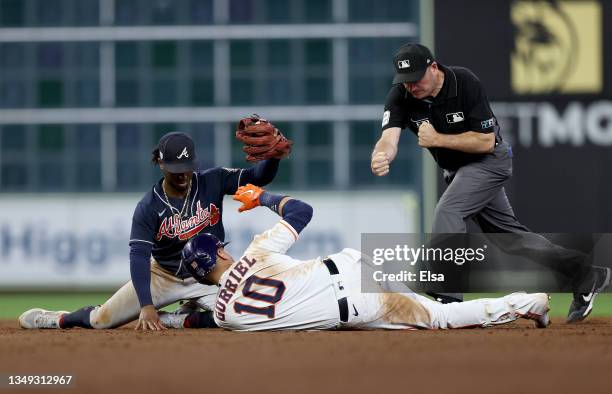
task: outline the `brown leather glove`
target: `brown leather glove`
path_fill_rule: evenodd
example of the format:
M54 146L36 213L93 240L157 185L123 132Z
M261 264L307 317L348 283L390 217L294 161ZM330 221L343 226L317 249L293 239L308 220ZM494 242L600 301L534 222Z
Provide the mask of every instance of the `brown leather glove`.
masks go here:
M271 158L281 159L287 157L290 153L293 142L285 137L273 124L255 114L249 117L241 119L238 124L236 132L236 138L244 144L243 151L247 154L246 160L250 162L256 162Z

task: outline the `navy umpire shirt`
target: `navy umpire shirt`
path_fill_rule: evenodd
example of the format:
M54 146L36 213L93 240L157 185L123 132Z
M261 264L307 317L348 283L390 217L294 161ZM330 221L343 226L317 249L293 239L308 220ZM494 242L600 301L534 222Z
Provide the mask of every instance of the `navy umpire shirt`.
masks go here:
M501 141L498 123L491 109L485 92L480 81L469 69L461 67L445 66L438 64L445 76L443 85L437 96L424 99L414 99L402 84L393 85L387 96L383 117L382 130L394 127L404 129L408 127L413 133L418 134L418 127L422 122L427 121L441 134L458 134L468 131L487 133L496 132L496 142ZM455 170L464 165L481 159L485 154L473 154L445 148L428 148L435 160L442 169Z

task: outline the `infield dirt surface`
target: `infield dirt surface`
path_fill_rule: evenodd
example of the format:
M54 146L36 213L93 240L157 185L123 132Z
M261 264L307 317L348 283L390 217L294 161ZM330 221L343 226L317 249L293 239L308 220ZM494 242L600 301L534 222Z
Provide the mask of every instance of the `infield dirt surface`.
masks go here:
M225 394L236 393L446 393L612 393L612 318L591 318L579 325L567 325L556 318L548 329L532 329L532 322L524 321L501 327L482 329L435 331L369 331L237 333L220 330L169 330L162 332L134 332L130 326L114 330L21 330L15 321L0 321L0 375L17 374L68 374L74 376L74 385L69 388L10 388L0 383L0 392L145 393L182 393L191 392Z

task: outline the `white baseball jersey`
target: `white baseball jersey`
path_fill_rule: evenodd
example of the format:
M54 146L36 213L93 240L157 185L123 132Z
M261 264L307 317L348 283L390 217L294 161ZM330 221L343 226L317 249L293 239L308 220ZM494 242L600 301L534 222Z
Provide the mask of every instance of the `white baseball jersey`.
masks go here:
M361 293L361 255L359 251L347 249L329 256L340 273L332 275L320 257L311 260L299 261L285 254L298 238L297 232L286 222L282 220L271 229L256 236L241 258L222 275L214 309L215 322L221 327L233 330L253 331L260 330L305 330L342 328L361 329L407 329L430 328L455 328L506 323L528 313L542 313L543 304L540 298L527 294L519 296L521 302L511 301L516 305L520 304L520 311L513 307L506 298L476 300L462 303L442 304L414 293ZM347 321L340 321L340 306L337 300L347 298L348 316Z
M338 307L329 272L320 258L304 261L297 260L285 254L298 238L298 233L286 222L282 220L271 229L256 236L240 260L233 264L222 276L214 310L216 323L221 327L237 330L313 329L323 329L336 327L339 317Z

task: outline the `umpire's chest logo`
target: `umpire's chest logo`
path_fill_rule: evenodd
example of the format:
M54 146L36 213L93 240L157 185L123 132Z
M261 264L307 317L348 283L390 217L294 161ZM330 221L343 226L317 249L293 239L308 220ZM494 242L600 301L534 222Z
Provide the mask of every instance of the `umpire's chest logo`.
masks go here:
M456 113L452 113L446 114L446 119L449 124L457 123L465 121L464 120L464 116L463 112L454 112Z

